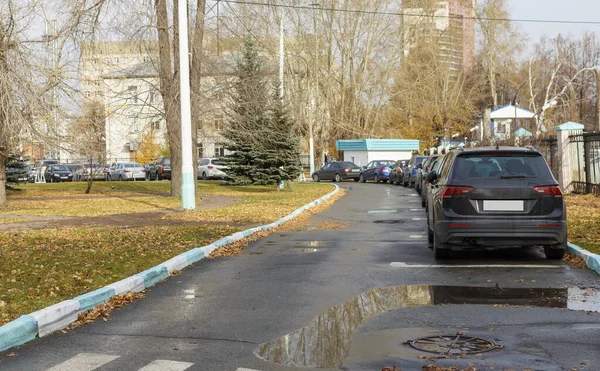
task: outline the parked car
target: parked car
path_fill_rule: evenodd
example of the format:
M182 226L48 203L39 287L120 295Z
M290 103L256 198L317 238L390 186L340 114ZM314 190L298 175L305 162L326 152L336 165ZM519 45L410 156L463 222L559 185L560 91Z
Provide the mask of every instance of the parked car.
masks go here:
M73 174L72 181L87 181L91 175L93 180L102 180L106 179L106 173L107 165L103 164L94 163L91 167L89 163L84 163L82 164L78 164Z
M352 179L355 181L359 181L361 171L360 167L351 162L343 162L329 162L325 164L322 168L316 171L312 175L312 177L315 182L318 182L322 180L332 180L336 182L341 182L348 179Z
M424 160L421 166L417 170L417 175L415 185L415 189L419 195L420 193L421 195L421 191L423 184L424 179L428 173L431 168L432 162L437 158L441 156L442 155L431 155Z
M448 257L451 250L469 249L485 247L498 247L543 246L547 259L559 259L564 256L567 243L566 211L562 192L541 153L531 148L507 147L479 148L453 150L445 155L443 166L437 171L433 171L426 177L430 184L428 200L428 236L433 245L434 254L437 259Z
M116 162L111 165L106 176L108 181L119 180L119 181L130 180L146 180L146 171L144 167L140 164L135 162Z
M386 183L389 179L391 167L394 165L395 161L391 160L381 160L377 161L372 161L365 166L360 174L359 181L364 183L368 180L372 180L376 183L382 182Z
M66 163L62 163L64 164L60 164L66 166L72 174L75 171L78 165L79 164Z
M408 187L414 187L416 182L417 170L422 167L422 163L428 156L413 155L407 165L403 170L403 186Z
M162 157L156 159L152 164L148 170L146 175L149 180L154 180L171 179L171 157Z
M227 174L223 171L227 169L227 167L223 165L222 160L215 158L202 158L198 164L197 171L198 169L197 175L199 179L207 180L208 179L223 179Z
M44 175L47 182L61 182L72 181L72 172L64 165L56 164L47 166Z
M390 172L389 180L390 184L393 184L398 185L403 182L403 168L407 167L408 160L399 160L391 167Z
M432 171L439 171L439 167L443 166L443 156L440 155L430 161L428 168L424 173L424 178L422 182L421 197L421 206L427 209L427 203L429 191L429 183L427 179L428 174Z
M34 167L35 166L30 165L27 170L27 174L28 182L35 182L36 175L38 174L38 168Z

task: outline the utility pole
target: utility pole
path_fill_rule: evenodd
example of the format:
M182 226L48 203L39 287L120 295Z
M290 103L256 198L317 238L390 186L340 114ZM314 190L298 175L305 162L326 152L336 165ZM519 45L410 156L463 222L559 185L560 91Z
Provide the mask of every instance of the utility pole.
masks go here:
M192 210L196 209L194 173L192 146L191 104L189 58L187 2L186 0L178 0L179 42L180 80L181 120L182 161L182 205L183 209Z
M282 15L280 19L280 34L279 57L279 96L282 101L284 97L284 60L285 56L284 45L284 29L283 20L284 16Z
M315 52L315 64L313 67L314 72L313 74L315 81L314 85L315 93L311 101L311 108L312 116L309 122L309 150L310 172L311 176L315 170L314 146L313 127L317 117L316 112L316 108L318 93L318 53L317 32L316 11L320 4L318 3L312 3L309 5L313 7L313 17Z

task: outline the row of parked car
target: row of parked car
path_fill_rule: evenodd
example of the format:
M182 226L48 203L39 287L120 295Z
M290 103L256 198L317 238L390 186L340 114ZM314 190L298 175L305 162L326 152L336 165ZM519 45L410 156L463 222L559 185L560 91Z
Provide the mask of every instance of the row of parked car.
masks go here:
M55 182L86 181L91 177L95 180L117 181L136 180L171 180L171 157L161 157L151 163L143 166L136 162L115 162L110 165L97 163L62 164L55 160L41 160L34 166L23 163L18 166L8 166L7 171L7 180L14 183L23 182L35 182L36 178L40 181L42 176L46 182ZM202 158L198 164L198 179L224 179L226 167L217 158Z
M350 178L356 181L374 180L414 188L421 198L421 205L427 210L427 229L428 239L437 259L447 258L452 250L488 248L517 248L542 245L547 259L560 259L564 256L567 245L567 233L566 210L562 192L542 154L531 147L493 147L488 148L462 148L450 151L445 155L413 156L406 164L402 161L375 161L362 168L347 162L328 164L314 174L314 180L329 179L339 181Z

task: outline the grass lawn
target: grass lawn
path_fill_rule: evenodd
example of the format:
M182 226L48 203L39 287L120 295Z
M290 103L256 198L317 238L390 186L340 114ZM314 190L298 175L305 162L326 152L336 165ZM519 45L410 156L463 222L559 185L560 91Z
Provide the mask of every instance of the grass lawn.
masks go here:
M111 227L105 226L0 232L0 324L5 323L19 316L98 288L145 270L192 248L202 246L241 229L225 225L159 227L153 226L130 228ZM271 187L222 187L216 182L198 182L198 193L238 197L244 201L238 205L202 211L177 213L179 218L195 220L214 220L226 223L269 223L303 205L332 191L332 186L311 184L295 185L293 192L285 191L277 192ZM70 215L93 216L100 212L99 205L104 204L104 210L113 214L124 211L111 205L116 200L139 202L136 195L133 200L119 198L121 192L137 193L149 190L164 192L170 188L169 182L119 182L103 183L98 181L96 191L116 196L112 198L73 199L65 204L65 200L33 200L27 198L50 198L62 195L81 195L85 185L76 183L19 186L23 191L12 192L9 199L12 206L0 214L27 215ZM139 196L139 200L150 201L152 208L178 207L179 199L163 196ZM77 204L77 209L70 206L70 202ZM118 187L105 189L105 185Z
M568 221L568 229L569 241L594 253L600 254L600 197L592 195L567 195L566 198Z

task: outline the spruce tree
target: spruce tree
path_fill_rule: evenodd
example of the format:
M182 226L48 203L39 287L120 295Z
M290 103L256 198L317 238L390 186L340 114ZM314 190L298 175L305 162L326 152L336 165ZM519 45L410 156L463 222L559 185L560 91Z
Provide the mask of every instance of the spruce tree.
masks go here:
M223 158L225 164L228 168L225 183L233 185L261 184L264 177L260 168L256 163L256 159L261 156L260 150L265 128L268 124L267 112L268 108L268 94L264 80L261 63L255 47L251 41L246 40L242 59L237 65L236 74L238 78L235 85L233 114L227 129L223 133L225 140L223 147L231 153Z
M288 114L288 112L280 97L276 94L273 98L269 110L268 123L266 127L266 134L263 138L262 146L258 149L259 155L256 160L257 164L260 169L260 175L256 177L258 183L268 185L279 185L281 181L289 182L298 177L302 170L300 162L298 139L294 136L292 129L293 123Z

